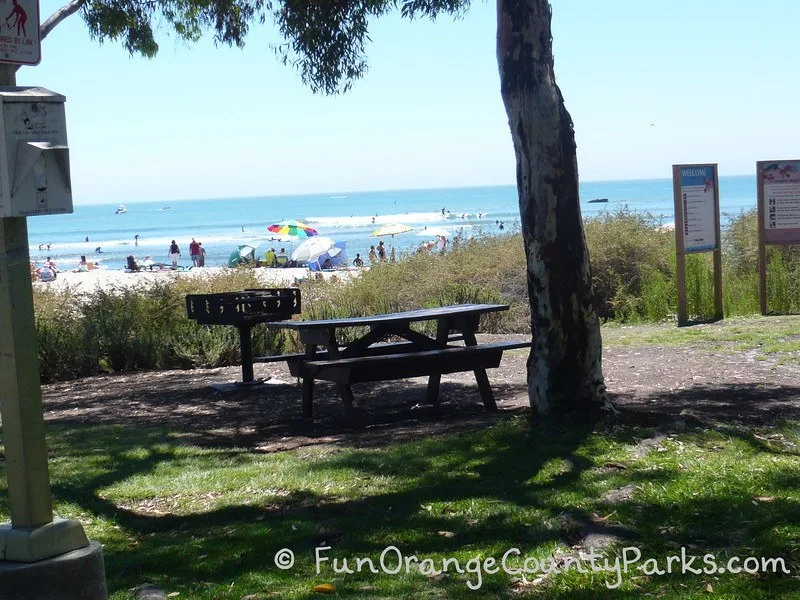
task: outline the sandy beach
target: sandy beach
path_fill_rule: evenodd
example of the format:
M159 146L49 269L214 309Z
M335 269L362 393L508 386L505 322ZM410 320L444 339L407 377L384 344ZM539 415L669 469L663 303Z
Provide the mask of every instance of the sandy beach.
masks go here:
M75 292L88 293L99 289L107 291L115 289L144 286L154 283L186 278L207 277L234 271L226 267L206 267L182 271L163 270L134 272L126 272L122 270L100 269L83 272L59 272L56 279L50 282L35 281L33 285L63 290L68 288ZM254 268L253 271L265 287L284 287L317 275L304 268ZM358 269L327 272L321 274L324 279L336 278L345 279L358 275Z

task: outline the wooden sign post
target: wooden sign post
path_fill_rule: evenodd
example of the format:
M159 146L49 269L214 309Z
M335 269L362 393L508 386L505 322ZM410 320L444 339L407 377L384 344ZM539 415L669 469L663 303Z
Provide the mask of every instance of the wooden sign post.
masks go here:
M783 160L781 161L759 161L756 166L758 226L758 258L760 307L762 315L767 315L767 287L766 244L783 245L800 243L800 160Z
M713 251L715 319L723 318L722 290L718 171L716 164L700 164L698 165L673 165L673 181L675 216L676 254L676 270L678 305L678 325L687 325L686 285L685 280L685 254Z

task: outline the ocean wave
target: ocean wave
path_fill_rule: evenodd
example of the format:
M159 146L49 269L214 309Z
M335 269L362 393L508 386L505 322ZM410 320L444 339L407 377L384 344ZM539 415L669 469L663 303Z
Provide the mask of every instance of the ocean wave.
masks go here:
M307 216L303 221L318 228L352 228L370 225L382 225L394 223L400 223L412 226L444 221L444 216L439 212L418 212L414 213L401 213L366 215L334 216Z

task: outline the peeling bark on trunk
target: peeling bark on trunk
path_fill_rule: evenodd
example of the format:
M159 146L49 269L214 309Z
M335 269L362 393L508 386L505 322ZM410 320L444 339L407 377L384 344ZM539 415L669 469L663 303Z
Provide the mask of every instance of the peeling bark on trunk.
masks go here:
M579 200L576 148L572 121L555 80L552 51L551 12L548 0L498 0L498 33L497 48L502 94L508 117L517 160L517 181L523 237L525 246L533 344L528 361L528 392L532 408L542 414L573 409L596 409L606 406L607 400L601 364L601 341L598 317L592 305L591 279Z

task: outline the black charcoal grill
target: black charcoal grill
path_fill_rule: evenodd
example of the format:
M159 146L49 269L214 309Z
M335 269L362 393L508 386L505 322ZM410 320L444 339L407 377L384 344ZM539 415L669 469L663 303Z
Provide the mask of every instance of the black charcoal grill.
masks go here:
M193 294L185 296L188 318L206 325L227 325L235 327L239 330L243 380L245 384L254 383L253 358L251 334L251 327L261 323L286 320L301 312L301 301L300 290L295 288L277 288L275 289L248 289L241 292L206 294Z

